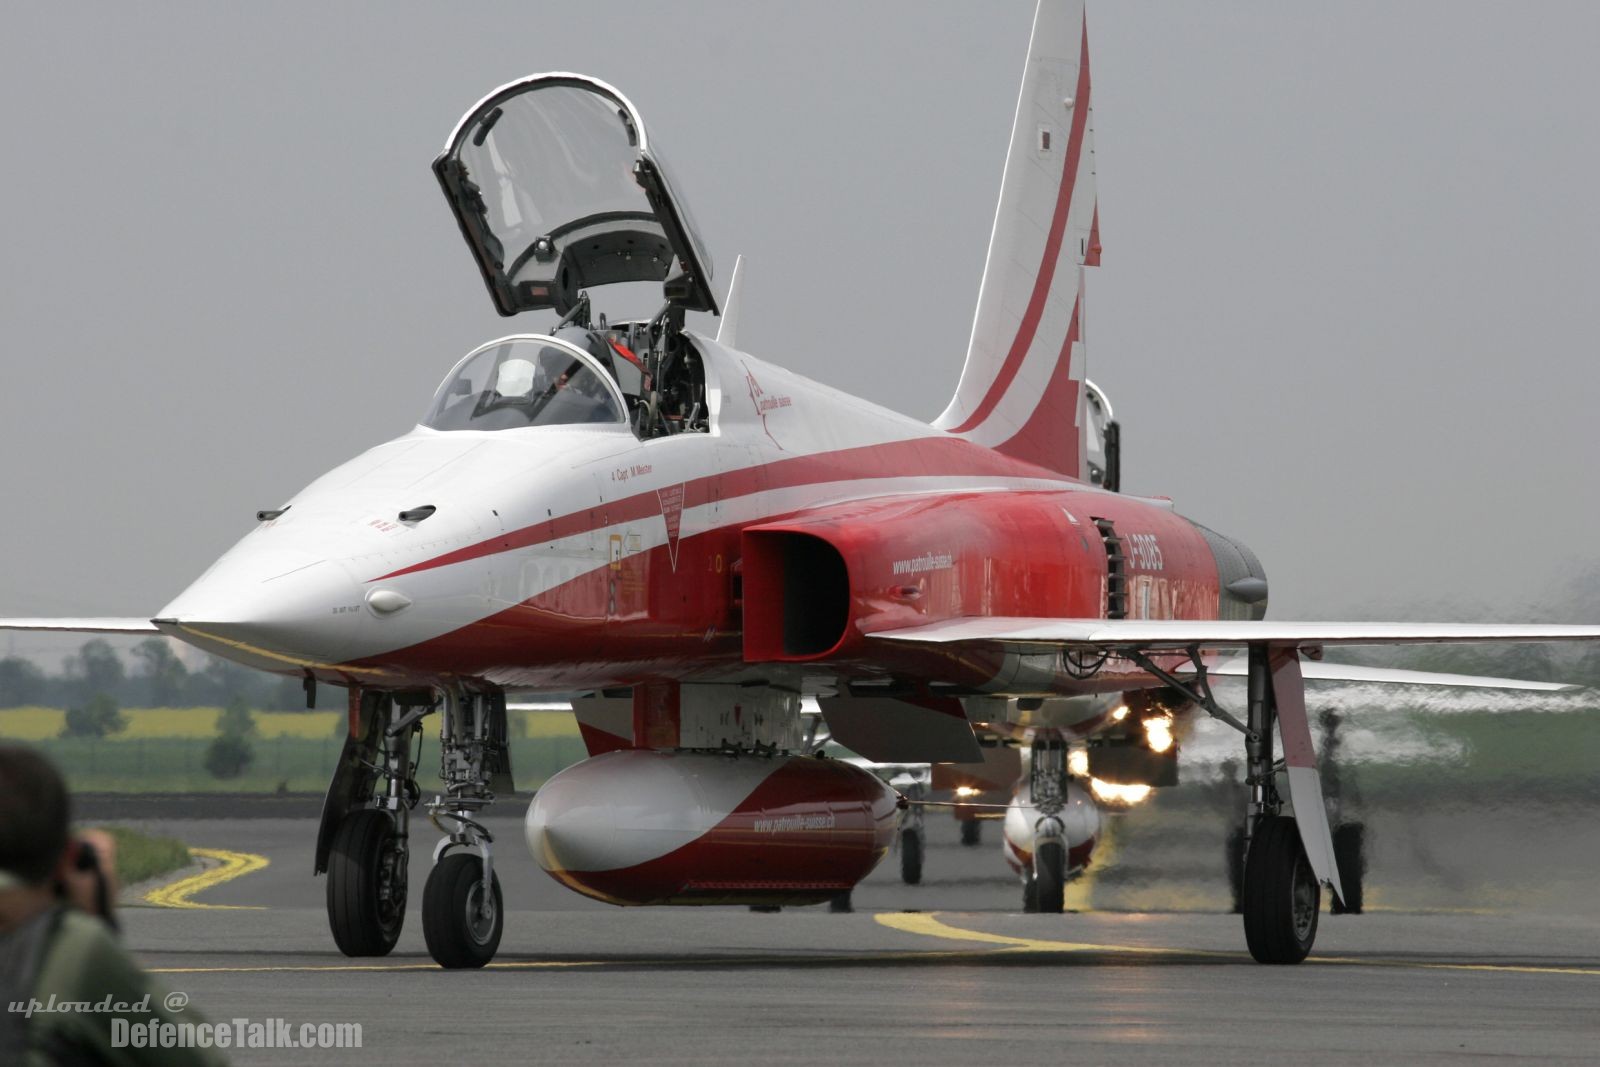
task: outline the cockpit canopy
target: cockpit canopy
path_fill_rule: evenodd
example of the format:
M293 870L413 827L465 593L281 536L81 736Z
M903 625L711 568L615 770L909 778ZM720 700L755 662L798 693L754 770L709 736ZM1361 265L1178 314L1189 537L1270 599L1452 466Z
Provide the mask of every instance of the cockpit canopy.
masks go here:
M712 265L633 105L611 86L580 74L555 73L531 76L495 91L461 118L433 167L500 314L508 316L531 309L552 308L564 315L576 305L581 290L617 282L661 281L668 301L687 310L718 311L710 286Z
M541 426L587 424L627 424L625 403L609 371L594 357L571 344L551 337L520 336L501 339L480 347L458 363L436 393L421 425L437 430L501 430Z

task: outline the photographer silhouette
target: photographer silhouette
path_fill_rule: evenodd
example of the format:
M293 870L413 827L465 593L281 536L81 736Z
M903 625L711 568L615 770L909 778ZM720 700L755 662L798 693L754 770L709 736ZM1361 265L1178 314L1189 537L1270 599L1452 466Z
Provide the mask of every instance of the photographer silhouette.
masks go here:
M101 831L69 832L69 799L62 777L41 754L20 745L0 745L0 1006L0 1064L215 1064L223 1061L207 1049L115 1047L111 1023L120 1016L132 1022L171 1021L163 1002L163 993L122 947L115 936L114 841Z

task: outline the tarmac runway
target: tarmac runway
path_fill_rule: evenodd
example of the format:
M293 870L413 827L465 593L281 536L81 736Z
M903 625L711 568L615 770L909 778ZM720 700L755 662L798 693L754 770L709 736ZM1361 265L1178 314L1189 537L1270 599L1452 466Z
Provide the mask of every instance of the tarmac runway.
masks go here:
M323 908L323 881L309 874L315 826L304 804L256 805L253 819L214 805L199 805L211 818L174 818L175 807L157 804L135 814L137 824L230 854L211 862L252 870L161 908L129 900L123 918L128 944L205 1018L362 1023L359 1050L236 1050L234 1062L443 1063L899 1063L1460 1061L1488 1055L1592 1063L1600 1040L1600 916L1471 908L1423 912L1376 909L1361 917L1323 916L1314 963L1269 969L1248 960L1209 831L1113 830L1103 876L1075 884L1069 903L1093 909L1054 917L1018 914L1019 890L1000 862L998 825L987 825L981 847L963 848L948 817L931 817L924 884L904 886L894 854L855 893L856 913L841 916L818 907L763 914L740 909L620 909L579 898L550 880L530 859L521 841L519 807L492 821L508 916L498 959L484 971L443 973L427 958L416 908L428 862L425 847L414 860L412 912L396 952L380 960L348 960L333 949ZM1154 849L1178 868L1169 911L1114 910L1141 900L1129 877Z

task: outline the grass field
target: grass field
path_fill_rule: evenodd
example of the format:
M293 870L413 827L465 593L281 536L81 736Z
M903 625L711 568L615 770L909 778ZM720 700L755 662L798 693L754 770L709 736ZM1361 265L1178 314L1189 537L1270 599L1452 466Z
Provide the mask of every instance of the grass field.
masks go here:
M0 738L32 742L56 760L75 790L111 792L321 792L326 786L341 745L346 721L344 711L255 712L254 762L239 778L212 778L204 766L206 748L215 734L219 708L124 709L128 729L106 739L59 738L64 712L53 708L0 709ZM1425 740L1429 753L1460 752L1459 757L1356 763L1364 789L1412 791L1425 779L1446 775L1453 784L1489 788L1503 785L1538 791L1600 793L1600 710L1559 713L1456 711L1446 715L1398 711ZM571 713L512 711L509 718L513 767L518 788L527 791L586 754ZM418 782L425 791L437 788L436 720L427 721Z
M188 865L192 859L187 846L173 838L146 834L123 827L109 826L100 828L116 841L116 865L118 878L123 885L130 885L166 874Z
M253 763L236 779L216 779L205 769L205 752L216 732L217 708L123 709L129 726L118 734L99 739L59 737L65 713L60 709L32 707L0 710L0 740L21 740L37 746L57 763L74 791L120 792L320 792L325 789L341 747L346 720L344 711L290 712L254 712ZM511 712L509 720L512 762L518 789L532 789L559 770L586 757L574 718L566 712ZM437 788L438 740L425 730L418 782L425 791Z

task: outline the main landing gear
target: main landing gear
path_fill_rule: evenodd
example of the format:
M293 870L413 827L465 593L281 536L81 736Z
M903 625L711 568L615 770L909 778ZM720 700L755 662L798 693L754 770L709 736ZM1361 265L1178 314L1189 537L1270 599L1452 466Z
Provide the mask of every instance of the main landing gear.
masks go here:
M414 721L394 730L396 705L386 694L370 692L354 696L355 732L346 741L325 802L317 850L316 871L327 871L326 904L331 931L340 951L351 957L384 956L394 948L403 926L408 893L409 813L417 802L415 739L421 729Z
M503 896L493 866L492 835L476 818L499 794L512 791L503 695L446 691L440 701L431 693L391 695L369 691L358 695L356 733L348 738L324 806L316 868L328 873L327 910L336 945L349 956L382 956L394 948L404 922L407 891L409 815L420 799L416 775L422 717L441 709L441 777L445 790L428 805L429 818L445 836L434 850L434 864L423 890L423 934L430 954L443 968L479 968L494 957L504 926Z
M1249 846L1242 884L1242 908L1247 944L1253 958L1262 963L1296 963L1305 958L1314 943L1320 908L1320 887L1312 871L1294 819L1280 815L1264 815L1257 821Z
M1278 764L1274 759L1274 734L1282 710L1293 709L1297 718L1283 723L1284 769L1294 793L1294 773L1312 760L1309 726L1305 719L1303 693L1298 667L1298 651L1286 654L1293 658L1293 671L1280 672L1282 652L1275 657L1266 647L1252 646L1248 654L1248 714L1245 734L1249 799L1245 825L1245 860L1239 896L1247 945L1253 958L1261 963L1288 964L1302 962L1314 944L1320 910L1321 886L1305 844L1307 832L1326 844L1328 833L1323 797L1313 761L1309 763L1310 788L1299 793L1298 819L1282 815L1283 802L1277 787ZM1293 690L1278 691L1278 675Z
M1335 903L1352 904L1341 881L1306 715L1298 649L1251 645L1248 650L1248 720L1242 723L1219 707L1212 695L1198 648L1188 650L1195 672L1192 679L1179 679L1137 651L1129 655L1145 669L1181 691L1210 714L1245 734L1249 799L1241 834L1229 841L1230 880L1236 871L1235 910L1242 912L1246 943L1253 958L1261 963L1288 964L1301 962L1312 949L1317 929L1323 882L1335 887ZM1280 773L1287 781L1296 816L1283 815L1284 802L1278 787ZM1274 759L1274 731L1282 732L1284 759ZM1354 899L1359 908L1359 879Z

